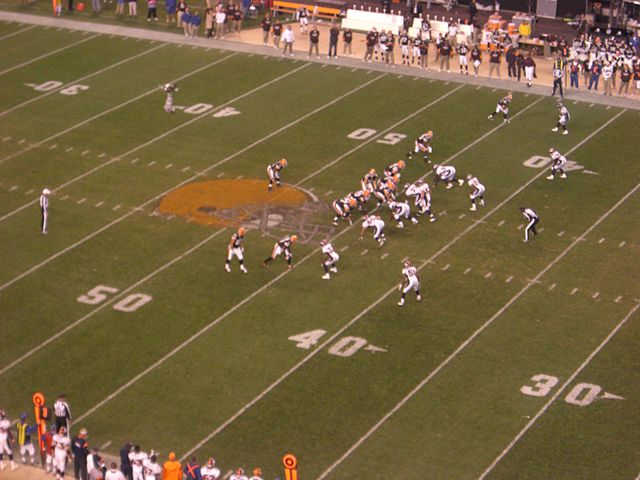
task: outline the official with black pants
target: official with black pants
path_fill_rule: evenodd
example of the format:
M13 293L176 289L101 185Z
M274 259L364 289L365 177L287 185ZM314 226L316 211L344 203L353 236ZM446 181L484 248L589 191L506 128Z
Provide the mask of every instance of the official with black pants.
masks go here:
M553 70L553 89L552 96L555 96L557 90L559 89L559 93L560 97L563 97L563 89L562 84L563 74L563 70L559 64L560 63L555 63Z
M527 224L525 228L525 239L523 240L524 244L529 242L530 234L537 235L536 225L538 224L539 218L537 214L534 210L530 208L520 207L519 209L527 221Z

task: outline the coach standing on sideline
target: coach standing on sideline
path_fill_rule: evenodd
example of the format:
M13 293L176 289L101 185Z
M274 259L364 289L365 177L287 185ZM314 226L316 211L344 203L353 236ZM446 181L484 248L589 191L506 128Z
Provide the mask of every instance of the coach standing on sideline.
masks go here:
M83 428L79 431L78 436L74 437L71 443L71 447L74 461L74 476L75 480L88 480L87 462L87 458L90 452L89 449L89 445L86 439L87 435L87 430Z
M58 398L54 404L55 423L56 431L59 433L60 427L64 426L70 436L70 431L71 415L69 406L66 400L65 394L61 394Z
M49 189L45 188L42 192L39 200L41 211L41 233L45 235L49 232L47 230L48 224L48 217L49 199L48 197L51 193Z
M530 232L537 236L536 226L539 222L539 218L537 214L533 209L529 208L520 207L519 209L527 221L527 224L525 228L525 239L523 240L524 244L529 242L529 236Z

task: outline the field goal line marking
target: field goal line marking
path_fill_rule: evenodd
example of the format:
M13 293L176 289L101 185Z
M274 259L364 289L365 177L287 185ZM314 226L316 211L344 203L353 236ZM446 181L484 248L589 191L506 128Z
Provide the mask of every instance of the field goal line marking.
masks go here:
M399 410L415 395L470 344L501 315L526 292L549 270L577 245L581 243L581 239L585 237L636 191L640 188L639 183L575 240L560 254L533 278L532 282L528 283L490 318L477 329L415 387L361 437L337 460L320 475L316 480L322 480L355 451L391 417ZM519 194L534 181L546 174L545 169L536 175L485 215L481 220L484 220ZM566 155L574 151L588 141L627 111L624 109L606 122L570 150ZM450 244L446 244L428 260L432 261L443 252L449 248ZM471 225L455 238L454 242L469 231L475 228L480 222ZM396 291L396 287L392 287L374 305L380 303L392 293ZM420 265L418 271L427 265L428 261Z
M6 39L20 34L36 27L36 25L31 25L26 27L10 33L0 37L0 41L4 40Z
M283 277L288 274L289 269L274 278L268 282L228 310L219 316L212 322L204 327L146 369L128 382L120 387L114 392L76 419L76 421L81 421L95 411L142 378L180 351L189 344L205 333L242 306ZM382 74L375 78L366 82L355 89L344 94L343 97L351 94L361 89L388 74ZM316 248L294 265L294 269L305 262L320 250ZM268 136L276 135L281 130L289 127L303 120L301 116L299 119L276 131ZM334 236L332 240L342 235L352 228L351 226ZM0 371L0 375L13 366L15 360L12 365L7 366ZM332 104L338 101L342 97L338 97L329 103ZM269 137L265 137L257 142L265 141ZM305 115L305 117L312 115L315 111ZM329 104L327 104L319 109L326 108ZM300 185L303 181L299 181L296 186ZM42 347L35 347L39 350ZM19 363L21 359L16 360Z
M607 336L598 346L583 362L536 414L514 438L478 478L478 480L483 480L495 467L513 448L528 431L551 406L564 391L589 364L595 357L609 342L636 312L640 307L640 303L637 303L613 329ZM640 187L639 183L634 190ZM640 473L636 479L640 478Z
M0 164L18 156L44 144L52 140L60 137L112 112L135 102L140 99L157 92L159 88L155 87L125 101L100 113L94 115L78 123L35 143L29 145L28 147L10 154L0 159ZM181 80L197 74L209 68L238 55L238 51L225 56L185 74L172 81L177 82ZM0 221L7 218L38 201L37 198L19 208L0 217ZM54 188L53 190L61 189L71 184L87 175L87 172ZM90 173L118 160L120 157L114 157L113 159L100 165L93 170L89 171Z
M12 285L19 280L34 272L59 257L70 251L104 231L119 223L164 195L200 177L200 175L196 174L159 194L150 199L131 210L127 213L103 226L83 238L55 253L48 258L28 269L0 286L0 291ZM124 154L101 165L106 165L116 160L120 160L126 156L154 143L158 140L165 137L178 130L193 123L202 118L209 115L211 111L208 111L200 115L167 131L153 139L141 144ZM289 76L312 64L306 63L301 66L256 87L221 105L213 111L220 110L231 104ZM99 167L99 166L83 174L85 176ZM211 166L202 171L205 173L214 167Z
M348 328L375 307L390 294L397 291L397 285L394 285L384 296L372 304L342 327L313 351L311 352L299 362L288 370L279 378L252 400L246 404L217 428L183 455L182 459L186 458L196 451L222 431L290 376L317 354L332 342ZM456 242L464 235L481 223L478 222L473 224L461 233L451 241L449 246ZM430 263L448 248L447 245L422 264L421 268ZM347 227L332 238L331 241L352 229L358 222L351 226ZM301 260L301 261L294 265L294 269L319 250L319 247ZM450 157L447 161L454 158L464 151L468 150L469 146L467 146ZM514 116L524 112L544 98L540 98ZM476 145L480 139L486 138L487 134L485 133L469 145ZM489 131L496 132L500 127L495 127ZM495 207L494 210L496 210L501 207ZM284 272L278 278L288 272ZM490 215L493 211L486 215Z
M384 77L387 74L383 74L362 84L339 97L307 114L273 132L260 140L224 160L229 160L234 156L259 143L302 121L307 117L312 115L325 108L327 108L339 101L343 98L356 92ZM0 376L38 351L77 325L81 323L102 308L98 308L68 326L7 365L0 370ZM175 259L142 280L135 283L134 286L129 287L123 292L116 296L117 298L123 293L127 292L159 273L175 261ZM181 258L191 253L196 249L181 254ZM125 215L130 216L135 210ZM197 247L204 245L201 241ZM298 182L297 186L303 182ZM209 239L213 238L212 235Z
M89 41L103 34L98 33L93 35L52 51L37 57L18 65L13 66L4 70L0 71L0 76L4 75L10 72L36 62L49 56L54 55L63 51L77 46L81 44Z
M140 57L153 52L167 45L168 44L161 44L161 45L148 49L131 56L84 76L68 82L54 89L16 105L4 111L0 112L0 117L5 115L25 106L55 93L58 93L69 86L92 77L103 73L113 68L115 68Z

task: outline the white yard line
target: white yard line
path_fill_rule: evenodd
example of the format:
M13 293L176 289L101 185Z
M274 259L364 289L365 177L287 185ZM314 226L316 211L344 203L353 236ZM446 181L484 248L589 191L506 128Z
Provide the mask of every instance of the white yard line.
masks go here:
M77 320L62 330L46 340L0 370L1 375L58 338L103 308L98 308ZM151 274L126 289L111 300L115 300L132 289L145 282L164 270L174 263L187 255L207 242L200 242L197 246L161 267ZM385 75L381 75L374 79L368 81L351 91L331 101L331 105L340 99L365 87L371 84ZM126 218L140 208L133 210L125 215ZM302 120L301 116L299 119L288 125L291 126ZM325 108L330 105L328 104L313 111L316 112L323 108ZM263 141L273 135L271 134L260 141ZM207 241L215 236L213 234ZM113 208L118 209L120 205ZM305 118L309 115L308 113Z
M464 87L464 83L451 90L424 106L414 112L371 138L359 144L355 147L326 165L321 169L313 173L302 179L299 183L304 183L348 156L372 142L378 139L397 127L398 126L418 115L427 109L443 100L452 94Z
M415 387L371 428L362 436L335 462L319 476L317 480L323 479L348 457L379 429L385 422L399 410L457 356L469 346L474 340L519 299L545 274L561 260L584 238L640 188L640 182L584 232L579 238L575 240L560 254L545 267L528 283L490 318L462 343L441 363L433 370ZM498 206L484 216L487 217L499 208L516 196L512 194ZM394 286L376 303L380 303L386 297L396 290ZM543 170L536 178L547 172ZM447 249L448 245L442 248Z
M23 67L31 64L38 61L55 54L59 53L68 49L73 48L81 44L89 41L97 37L101 36L101 34L95 34L84 39L77 41L71 43L65 46L44 54L18 65L8 68L4 70L0 71L0 76L4 75L10 72Z
M0 159L0 164L42 145L56 138L58 138L87 124L112 112L137 101L151 94L158 92L158 87L155 87L139 95L97 114L70 127L33 144L31 144L26 148L8 155ZM231 58L239 54L233 53L198 68L171 81L177 82L196 74ZM110 163L106 162L103 166ZM32 203L38 201L36 199ZM5 218L3 216L0 221Z
M589 364L593 359L610 341L627 322L640 308L640 303L637 303L613 329L607 336L563 384L536 414L514 438L478 478L478 480L483 480L495 467L513 448L536 422L542 417L557 399L575 379Z
M13 32L0 37L0 41L10 38L32 29L36 27L36 25L32 25Z
M0 376L34 354L68 332L87 320L94 315L133 290L189 255L211 240L225 231L225 228L217 231L176 257L141 279L137 281L85 315L60 330L50 337L10 363L0 369Z
M128 62L153 52L166 46L168 44L162 44L153 48L146 50L135 55L124 59L87 75L66 83L64 85L16 105L4 111L0 112L0 117L41 99L58 92L69 86L101 74L109 70L120 66Z

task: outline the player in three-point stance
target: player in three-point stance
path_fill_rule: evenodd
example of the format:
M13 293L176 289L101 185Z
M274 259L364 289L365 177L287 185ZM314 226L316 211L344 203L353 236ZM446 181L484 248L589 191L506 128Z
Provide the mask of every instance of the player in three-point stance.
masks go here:
M379 216L375 215L365 215L363 218L362 228L360 234L360 240L364 240L364 234L367 228L372 228L374 232L374 239L378 242L380 247L384 245L386 238L384 232L383 232L385 224L383 220Z
M48 230L48 220L49 200L49 196L52 192L46 188L42 192L39 201L41 212L41 233L47 236Z
M292 257L291 246L296 243L298 239L297 235L291 235L284 238L275 243L274 247L272 251L271 256L266 258L263 263L264 268L268 266L269 262L276 259L279 255L284 254L286 260L288 265L288 269L292 269Z
M407 293L413 289L416 294L416 300L421 302L420 287L420 281L417 272L417 268L411 264L410 260L406 260L403 264L402 274L403 278L401 284L398 286L401 293L401 297L398 303L399 306L403 306L405 302L405 298Z
M519 209L525 218L527 222L525 229L525 238L523 241L524 243L528 243L530 238L530 233L537 235L536 225L538 224L539 218L537 214L534 210L530 208L520 207Z
M328 280L331 278L329 272L337 273L336 264L340 258L338 254L334 249L331 243L330 243L324 238L321 242L321 246L322 252L325 256L324 260L322 264L325 272L322 278Z
M414 150L407 153L406 155L409 159L413 159L413 153L422 153L423 157L426 162L430 163L429 156L432 152L431 142L433 138L434 133L430 130L421 135L415 140L414 145Z
M11 424L10 420L6 416L4 410L0 410L0 471L6 468L4 461L4 455L8 456L12 471L18 468L13 458L13 453L11 447L12 439L10 430Z
M281 185L280 181L281 177L281 171L288 166L287 160L283 158L279 161L268 166L267 171L269 180L268 189L271 191L274 181L279 188Z
M341 218L349 222L350 225L352 225L351 212L352 209L357 207L357 200L353 197L348 195L331 203L336 214L332 222L334 226L338 226L338 222Z
M567 125L570 119L570 115L568 110L562 102L558 102L558 107L559 111L558 116L558 121L556 127L552 128L552 132L558 132L561 128L563 136L568 134Z
M234 256L238 258L240 266L240 270L244 273L247 273L247 269L244 265L244 236L247 230L243 227L240 227L232 236L229 243L228 248L228 253L225 265L225 269L227 272L231 272L230 263Z
M173 93L178 91L177 85L173 83L168 83L159 86L161 90L166 93L166 98L165 102L164 107L165 112L170 113L175 113L175 109L173 105Z
M441 181L447 183L447 189L452 189L456 181L460 187L464 184L464 179L456 179L456 171L455 167L448 165L447 166L443 165L434 164L433 169L435 177L434 180L434 187Z
M387 205L391 211L393 217L396 221L397 228L404 228L404 224L402 219L409 220L409 218L414 225L418 223L417 218L411 214L411 210L408 202L392 201L387 203Z
M555 149L552 146L549 150L550 157L552 161L551 170L551 174L545 178L552 181L559 172L561 178L566 179L567 177L564 168L568 160Z
M509 105L512 100L512 93L510 92L499 101L494 112L491 113L488 117L489 120L493 120L493 117L501 112L503 114L505 123L510 123L509 114Z
M478 178L471 174L467 174L467 183L471 189L469 196L471 203L470 211L476 211L477 207L476 202L481 206L485 207L484 195L485 189L484 185L479 182Z

